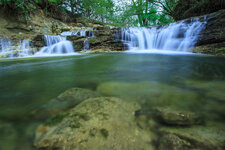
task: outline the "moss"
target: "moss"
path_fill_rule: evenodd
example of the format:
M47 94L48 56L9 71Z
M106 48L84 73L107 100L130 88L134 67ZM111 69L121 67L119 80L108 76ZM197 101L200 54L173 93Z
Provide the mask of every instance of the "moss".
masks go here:
M62 113L58 114L48 119L45 123L45 125L53 126L56 125L61 122L64 118L65 116L66 118L67 113Z
M93 137L97 134L97 130L98 129L94 128L89 131L89 135Z
M89 40L90 45L91 44L96 42L96 39L93 39L93 38Z
M79 118L84 119L82 120L86 121L90 120L90 117L88 115L84 114L79 114Z
M81 127L81 123L79 121L80 119L76 117L77 118L72 119L74 120L69 124L69 127L74 128L80 128Z
M107 130L103 128L103 129L100 130L101 133L103 137L107 138L109 134L108 131L109 130Z

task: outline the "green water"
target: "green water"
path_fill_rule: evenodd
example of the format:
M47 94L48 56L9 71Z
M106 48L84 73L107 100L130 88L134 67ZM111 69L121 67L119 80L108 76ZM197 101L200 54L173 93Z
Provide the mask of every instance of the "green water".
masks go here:
M107 96L117 96L126 99L139 102L145 108L159 106L171 106L202 113L209 120L224 122L225 114L225 58L199 55L174 55L152 54L131 54L108 53L104 54L90 54L74 56L43 58L11 59L0 60L0 130L1 134L0 141L0 149L6 150L17 149L32 149L32 144L34 137L34 130L41 121L37 120L30 116L30 113L69 88L76 87L86 88L98 91Z

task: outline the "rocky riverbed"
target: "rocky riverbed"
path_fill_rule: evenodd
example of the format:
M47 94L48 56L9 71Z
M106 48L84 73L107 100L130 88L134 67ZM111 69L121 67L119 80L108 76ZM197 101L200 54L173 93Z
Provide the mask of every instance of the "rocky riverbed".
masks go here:
M55 111L56 115L51 117L36 129L34 146L39 150L62 149L68 149L81 150L90 149L97 150L101 149L130 150L137 150L141 149L145 150L190 150L194 149L205 150L222 150L225 145L225 128L222 123L205 120L202 115L194 112L186 111L177 108L165 106L159 106L164 103L154 105L161 107L144 108L134 101L113 97L102 97L98 95L100 97L84 99L88 97L82 93L87 89L74 90L76 89L69 89L69 90L60 95L61 99L61 103L68 104L73 100L77 105L64 111ZM58 101L50 101L51 106L49 110L58 106ZM115 96L113 87L107 83L105 88L112 88L112 95ZM117 83L119 87L125 90L124 84ZM94 91L89 91L89 95L98 96L92 92ZM128 85L128 87L137 88L136 85ZM79 97L84 100L78 102L76 99ZM102 89L102 85L100 84L98 89ZM126 93L124 90L119 95ZM175 103L170 100L171 105ZM81 95L76 98L74 96L76 95ZM104 95L101 90L97 90ZM142 83L136 83L138 84L143 85ZM151 83L149 86L153 86ZM152 92L150 95L154 95Z

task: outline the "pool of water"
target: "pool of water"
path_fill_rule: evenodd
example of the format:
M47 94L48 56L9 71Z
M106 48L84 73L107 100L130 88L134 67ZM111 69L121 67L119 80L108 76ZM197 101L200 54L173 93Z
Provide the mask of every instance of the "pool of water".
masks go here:
M5 149L9 150L14 149L32 149L35 129L41 121L37 120L30 116L31 112L43 105L53 98L57 97L61 93L70 88L77 87L96 90L104 95L121 97L128 100L136 101L145 108L160 106L172 106L184 110L188 110L202 113L206 116L208 120L224 122L225 114L225 57L220 57L197 55L182 54L176 55L157 54L117 53L105 53L101 54L88 54L62 57L40 58L12 59L6 59L0 60L0 128L1 132L0 143L0 149Z

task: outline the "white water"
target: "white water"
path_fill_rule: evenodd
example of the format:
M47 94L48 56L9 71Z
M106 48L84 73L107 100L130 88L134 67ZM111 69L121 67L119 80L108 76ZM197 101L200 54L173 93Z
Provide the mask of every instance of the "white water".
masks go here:
M65 39L67 38L62 36L45 35L45 37L44 35L45 41L47 45L48 46L42 47L40 51L35 54L36 56L39 55L37 56L44 55L60 55L67 54L65 55L72 54L74 53L74 50L72 42L71 42Z
M26 39L22 40L24 41L19 41L19 43L17 44L13 43L10 39L6 38L7 39L0 39L0 58L1 56L4 57L9 58L20 57L24 57L32 55L34 53L32 49L30 47L30 41Z
M176 23L169 24L169 25L162 28L157 29L156 27L150 28L132 27L126 28L122 28L121 31L121 39L124 43L124 44L128 46L128 49L133 51L136 50L138 51L143 50L154 50L152 51L159 50L180 51L187 52L191 50L197 42L199 33L204 29L205 25L206 22L200 22L198 19L194 18L196 19L192 19L190 23L185 23L185 21L183 21Z
M72 36L70 35L79 36L90 37L94 37L94 33L93 30L95 30L91 28L91 29L78 30L71 32L62 32L61 35L64 36Z
M90 29L78 30L71 32L64 32L60 34L63 36L70 36L72 35L77 36L81 36L86 37L84 41L84 51L87 52L89 50L90 46L89 42L89 38L91 38L95 37L93 30L95 29L91 28Z

